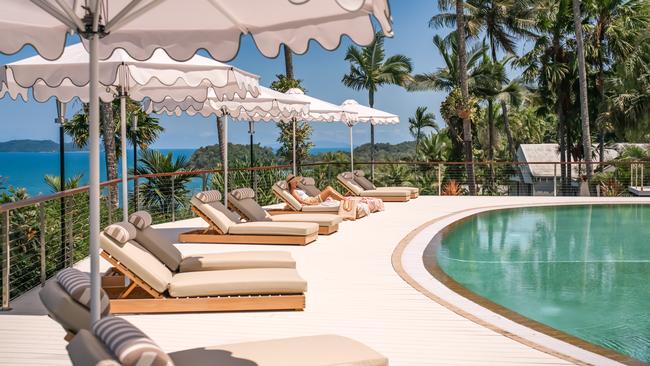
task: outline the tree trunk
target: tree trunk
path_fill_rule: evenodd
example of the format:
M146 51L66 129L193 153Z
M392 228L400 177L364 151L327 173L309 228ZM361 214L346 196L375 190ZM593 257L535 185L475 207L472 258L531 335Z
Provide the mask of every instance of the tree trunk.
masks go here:
M225 118L224 116L220 116L218 117L217 118L217 125L218 141L220 152L220 157L222 166L222 168L226 158L225 153L224 137L225 139L224 132L224 126Z
M100 121L104 144L107 180L113 180L118 179L118 172L116 151L115 130L112 105L111 103L106 103L102 102L100 108ZM112 207L118 207L118 191L116 185L111 185L109 189L110 200Z
M371 171L371 180L373 180L374 182L375 176L375 167L374 163L375 159L375 137L374 124L370 123L370 140L371 145L370 149ZM369 90L369 105L372 109L374 106L374 92L373 90Z
M592 151L590 131L587 88L586 71L584 52L584 47L582 29L582 21L580 9L580 0L572 0L574 22L576 37L577 56L579 69L580 101L582 128L582 136L583 152L587 175L590 179L593 171L592 166Z
M462 98L465 104L469 99L469 95L467 77L467 68L464 20L464 0L456 0L456 16L458 43L458 62L459 78ZM470 116L465 115L463 119L463 137L467 176L467 181L471 195L476 195L476 187L473 162L472 137L471 121ZM466 105L463 107L467 108L470 107Z
M605 89L605 76L603 54L603 49L602 45L604 41L604 37L606 25L603 21L598 21L599 24L596 28L598 33L596 46L598 61L598 71L596 83L599 99L599 112L606 110ZM599 168L603 168L605 149L605 125L604 127L605 122L603 120L598 127L599 141L599 160L600 164Z
M507 103L505 101L501 101L501 107L503 116L504 126L508 142L508 147L512 161L516 161L516 149L509 122Z
M283 47L284 52L285 68L285 74L287 79L293 80L294 78L294 73L292 56L292 52L290 48L285 44Z

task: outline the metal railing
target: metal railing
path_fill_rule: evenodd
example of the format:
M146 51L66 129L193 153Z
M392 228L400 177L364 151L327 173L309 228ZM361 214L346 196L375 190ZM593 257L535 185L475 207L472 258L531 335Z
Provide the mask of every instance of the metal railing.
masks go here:
M61 269L71 266L88 255L88 186L44 196L40 196L0 205L0 260L2 271L0 281L3 311L10 309L10 300L43 283ZM579 163L539 163L477 162L473 164L476 186L469 187L465 163L441 162L375 162L375 181L378 186L412 185L418 187L423 195L465 195L473 192L478 195L534 195L561 196L578 195L580 191L580 178L584 171L584 165ZM130 213L140 209L149 210L155 223L174 221L193 217L189 202L192 195L203 190L223 188L222 170L201 170L142 175L129 178L129 197L120 197L121 179L101 183L101 227L122 219L121 211L116 203L129 199ZM649 162L609 162L601 166L594 162L596 173L587 184L592 196L630 195L628 187L635 186L637 194L649 191L642 183L650 178L645 176L650 170L644 168ZM230 169L228 179L230 189L250 187L256 191L258 202L263 205L277 203L270 187L293 171L290 165L261 167ZM301 164L299 171L301 175L313 177L322 188L329 185L342 192L346 192L336 179L337 174L349 170L349 162L336 162ZM355 163L355 168L370 172L370 163Z

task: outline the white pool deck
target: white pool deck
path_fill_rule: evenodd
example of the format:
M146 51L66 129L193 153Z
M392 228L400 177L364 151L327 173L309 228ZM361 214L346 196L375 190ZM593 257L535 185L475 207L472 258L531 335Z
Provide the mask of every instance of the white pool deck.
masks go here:
M185 253L200 253L241 250L287 250L292 252L298 264L298 270L309 283L306 310L298 312L200 313L165 315L131 315L125 317L149 335L166 351L237 342L316 334L338 334L354 338L369 345L388 357L391 365L533 365L616 364L612 361L563 343L547 339L526 328L521 329L492 314L463 298L456 298L430 276L422 273L421 257L424 234L429 240L440 227L443 220L462 216L479 209L507 205L542 205L554 203L605 203L605 198L514 197L421 197L406 203L387 203L386 211L355 222L343 222L339 232L329 236L321 236L316 242L305 247L279 246L180 244L179 248ZM68 365L69 361L65 350L64 331L46 315L34 290L11 303L14 310L0 314L0 365ZM391 258L398 244L413 230L435 219L441 219L412 237L413 243L406 244L401 260L402 270L424 287L465 310L475 311L477 317L502 329L517 331L528 340L522 343L460 315L412 287L394 269ZM186 228L201 226L201 220L194 219L164 225L170 227ZM650 198L609 198L606 202L623 202L650 203ZM542 343L542 347L530 347L535 343ZM87 264L82 262L78 265L83 269ZM545 352L535 348L553 350Z

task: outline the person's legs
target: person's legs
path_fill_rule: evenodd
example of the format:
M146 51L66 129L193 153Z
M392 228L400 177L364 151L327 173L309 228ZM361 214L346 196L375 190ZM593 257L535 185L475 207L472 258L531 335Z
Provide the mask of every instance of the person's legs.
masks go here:
M330 186L328 186L323 190L319 196L323 201L330 197L336 200L340 201L345 199L345 197L339 193Z

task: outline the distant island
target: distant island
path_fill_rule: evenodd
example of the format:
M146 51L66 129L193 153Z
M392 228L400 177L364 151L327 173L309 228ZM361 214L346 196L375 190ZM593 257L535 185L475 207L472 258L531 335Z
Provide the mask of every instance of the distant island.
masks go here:
M35 140L25 139L23 140L12 140L4 142L0 142L0 152L59 152L59 144L51 140ZM72 143L65 143L65 151L84 151Z

